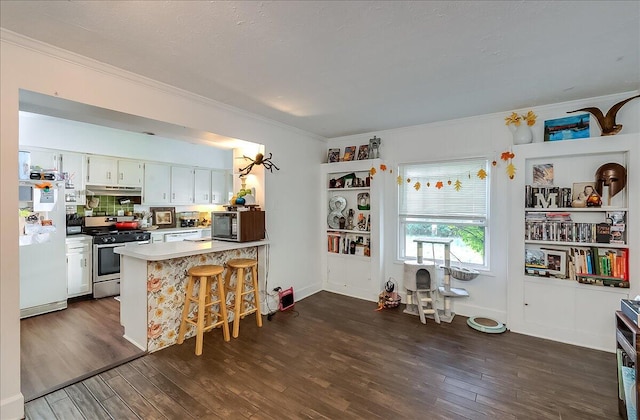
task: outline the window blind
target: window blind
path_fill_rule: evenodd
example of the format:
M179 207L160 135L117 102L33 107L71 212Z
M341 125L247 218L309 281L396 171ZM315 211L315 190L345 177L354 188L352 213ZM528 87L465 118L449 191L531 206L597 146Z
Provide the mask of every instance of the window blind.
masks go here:
M402 164L399 168L399 174L403 180L399 187L399 216L404 217L420 216L424 217L465 219L478 222L484 222L487 215L487 191L488 177L484 179L478 178L477 173L481 168L489 173L488 162L484 159L470 159L470 160L446 162L411 164ZM460 181L461 185L459 192L454 188L456 181ZM442 189L435 188L438 182L444 183ZM421 186L419 190L414 189L416 182L420 182Z

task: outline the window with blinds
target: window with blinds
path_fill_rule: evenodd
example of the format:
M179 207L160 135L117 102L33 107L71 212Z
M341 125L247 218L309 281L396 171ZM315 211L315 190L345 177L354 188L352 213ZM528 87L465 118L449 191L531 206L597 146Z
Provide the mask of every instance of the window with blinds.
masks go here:
M489 186L488 177L482 180L477 174L482 169L489 174L488 160L484 159L469 159L465 160L415 164L417 163L399 165L399 175L402 181L399 186L399 236L398 257L403 260L416 258L417 248L414 240L420 238L450 238L455 240L451 245L452 263L458 262L486 267L487 231ZM436 249L429 255L430 250L424 249L424 258L439 260L443 258L443 250Z

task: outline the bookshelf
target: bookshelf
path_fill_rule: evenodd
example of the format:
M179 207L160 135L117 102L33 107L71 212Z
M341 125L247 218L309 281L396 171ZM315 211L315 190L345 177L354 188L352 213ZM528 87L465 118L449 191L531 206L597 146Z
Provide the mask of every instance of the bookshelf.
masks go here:
M640 393L637 358L638 349L640 344L638 340L640 333L638 326L621 311L616 311L616 345L618 388L618 407L620 416L624 419L633 419L633 416L629 416L629 412L636 411L640 400Z
M514 164L519 171L511 184L512 209L509 220L508 303L508 326L512 331L582 346L614 352L615 326L612 321L615 311L620 309L620 301L640 293L637 277L638 265L630 251L638 248L638 226L633 224L638 202L634 189L639 182L637 171L639 134L633 134L568 141L538 143L514 146ZM587 200L588 184L596 184L595 174L600 167L608 163L616 163L627 169L626 187L610 198L604 193L599 206L594 197L593 207Z
M360 160L328 163L322 165L322 181L323 201L326 205L325 210L321 213L323 218L321 222L325 253L323 260L326 270L324 285L326 290L368 300L376 300L383 284L382 258L380 251L381 236L382 176L370 177L369 170L380 165L380 159L366 159Z

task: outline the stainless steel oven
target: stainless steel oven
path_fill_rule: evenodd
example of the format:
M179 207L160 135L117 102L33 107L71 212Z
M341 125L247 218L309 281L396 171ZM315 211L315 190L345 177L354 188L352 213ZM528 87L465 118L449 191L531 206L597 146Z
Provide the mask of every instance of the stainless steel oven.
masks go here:
M120 255L114 252L115 247L135 245L150 243L151 233L139 230L126 230L118 231L115 227L116 221L126 221L122 218L108 217L92 217L90 218L85 218L85 232L93 236L93 273L92 277L93 285L93 297L96 298L119 295L120 291Z
M149 239L142 241L138 241L122 243L96 244L94 237L93 256L93 294L94 298L98 298L119 295L120 291L120 255L115 253L114 250L117 247L133 244L143 244L150 243Z

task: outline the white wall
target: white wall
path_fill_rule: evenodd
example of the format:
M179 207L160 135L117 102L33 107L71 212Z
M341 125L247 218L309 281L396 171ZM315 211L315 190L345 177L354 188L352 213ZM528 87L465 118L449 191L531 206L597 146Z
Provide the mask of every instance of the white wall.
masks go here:
M265 145L266 152L272 152L281 171L266 174L266 199L267 225L271 242L269 287L294 285L298 299L321 289L320 269L318 261L317 221L322 207L315 186L320 175L319 166L327 149L323 139L144 78L23 38L2 29L0 48L0 89L2 93L0 107L0 173L5 182L0 183L0 274L0 373L0 419L10 419L23 417L23 397L20 391L20 347L18 243L17 195L19 104L19 89L23 89L179 125Z
M154 161L222 169L232 169L232 150L213 147L200 144L191 144L183 141L156 136L152 136L96 125L21 111L19 117L20 146L31 146L70 151Z
M328 147L339 147L343 154L345 146L368 144L369 139L376 135L382 139L380 156L387 166L394 169L394 175L379 173L373 180L385 182L384 237L383 249L385 272L385 279L392 277L397 280L402 291L403 264L397 260L397 188L395 170L400 163L417 162L429 162L483 156L500 163L493 169L490 177L491 187L490 210L490 270L481 273L479 277L469 282L452 281L453 287L464 287L469 291L470 297L453 300L453 309L456 313L467 316L488 316L503 322L507 321L507 291L508 221L510 200L507 196L509 179L505 173L505 166L500 159L500 154L512 146L512 135L503 119L513 111L523 114L530 109L517 110L507 110L501 113L352 136L329 139ZM621 94L532 108L539 118L533 128L535 141L543 141L544 120L567 116L566 112L589 106L598 106L605 113L612 105L637 93L630 92ZM640 98L626 104L618 114L617 122L624 125L622 133L640 133ZM597 121L591 117L591 136L600 136L600 131ZM631 162L629 167L640 167L640 162ZM576 150L580 149L580 140L574 140ZM521 172L515 176L525 176Z

